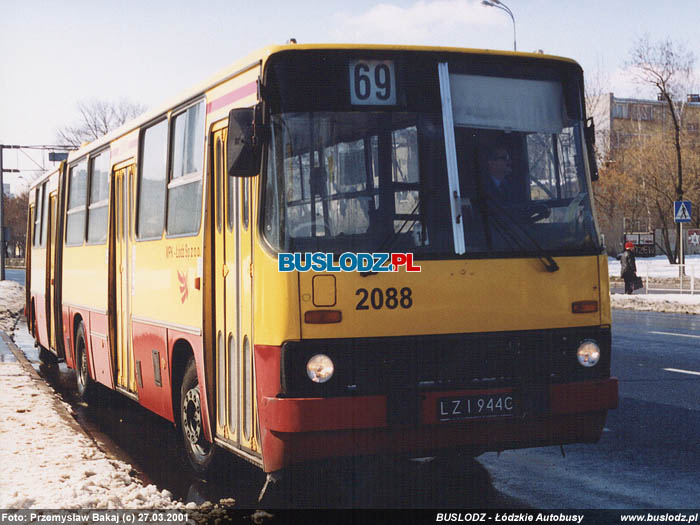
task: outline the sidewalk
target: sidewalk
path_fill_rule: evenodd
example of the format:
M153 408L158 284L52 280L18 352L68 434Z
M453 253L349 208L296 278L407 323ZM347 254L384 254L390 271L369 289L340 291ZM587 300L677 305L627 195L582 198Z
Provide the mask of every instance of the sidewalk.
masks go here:
M103 508L157 509L181 507L181 503L174 502L169 491L160 491L153 485L145 486L132 475L130 465L110 457L101 450L72 417L70 406L62 402L47 383L38 374L6 334L0 330L0 464L2 468L0 479L0 509L27 508L55 509L64 508L98 509Z

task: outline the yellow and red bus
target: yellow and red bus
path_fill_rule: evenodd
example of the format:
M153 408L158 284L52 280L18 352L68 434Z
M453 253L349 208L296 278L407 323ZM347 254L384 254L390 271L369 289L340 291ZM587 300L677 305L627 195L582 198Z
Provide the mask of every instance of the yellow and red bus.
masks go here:
M217 451L228 450L273 474L292 464L322 458L386 454L421 456L598 441L609 409L617 407L617 380L610 376L611 328L607 265L592 198L592 182L596 177L592 122L586 119L582 69L572 60L544 55L449 48L292 44L262 49L168 104L71 153L67 161L32 187L29 207L27 301L29 325L46 359L62 359L77 372L79 394L88 397L96 382L123 394L179 426L191 466L202 474L214 464ZM380 263L393 255L411 259L413 271ZM363 271L352 262L372 261Z

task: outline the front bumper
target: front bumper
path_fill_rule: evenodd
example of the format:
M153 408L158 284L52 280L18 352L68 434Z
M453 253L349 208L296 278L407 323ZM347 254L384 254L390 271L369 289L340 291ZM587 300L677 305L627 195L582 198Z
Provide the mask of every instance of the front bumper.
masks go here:
M258 398L260 422L263 440L263 454L266 471L277 470L288 464L323 458L357 455L392 454L417 454L434 455L437 451L450 449L497 450L580 442L595 442L600 439L607 411L618 406L618 382L615 377L592 381L551 384L533 395L526 392L522 395L527 399L518 415L513 417L490 417L444 422L439 421L436 406L440 397L515 391L503 387L489 390L429 391L417 393L413 405L417 416L408 422L392 423L392 402L389 396L382 395L324 398L286 398L262 396Z
M387 396L372 396L331 398L291 398L263 397L259 407L261 425L271 431L279 433L289 433L363 429L388 427ZM520 417L508 418L514 421L522 420L534 416L542 417L603 411L617 407L618 391L618 378L590 382L549 385L549 410L530 411ZM506 392L510 389L497 389L492 390L440 392L434 391L420 393L419 413L419 424L453 424L458 422L441 423L438 419L436 410L437 400L441 397L500 392ZM488 420L488 418L481 420L472 419L472 422Z

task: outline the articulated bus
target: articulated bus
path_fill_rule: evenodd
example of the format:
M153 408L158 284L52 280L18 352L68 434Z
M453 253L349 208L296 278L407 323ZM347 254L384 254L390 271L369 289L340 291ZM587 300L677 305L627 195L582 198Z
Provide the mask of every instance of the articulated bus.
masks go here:
M29 204L27 300L28 325L46 360L62 360L76 371L79 394L87 398L98 384L114 389L178 426L191 467L204 475L223 449L242 457L272 475L295 463L360 455L440 456L600 440L607 412L617 406L617 379L610 376L611 328L607 264L594 209L592 182L596 177L592 120L586 118L582 70L574 61L554 56L451 48L291 44L263 49L166 105L71 153L65 163L33 185ZM499 183L509 191L493 191Z

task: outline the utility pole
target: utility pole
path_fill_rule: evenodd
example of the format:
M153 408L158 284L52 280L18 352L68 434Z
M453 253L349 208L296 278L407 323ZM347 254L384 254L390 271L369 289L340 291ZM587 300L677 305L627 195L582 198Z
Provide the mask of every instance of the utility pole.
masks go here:
M5 256L6 252L5 248L4 227L4 210L3 206L4 197L3 172L19 173L24 170L18 169L3 169L3 153L4 149L19 149L42 150L63 150L65 153L50 153L50 158L52 154L55 157L49 159L52 161L58 162L66 159L69 151L76 149L72 146L64 145L37 145L29 146L0 144L0 281L5 280Z
M4 191L3 174L4 170L3 165L3 144L0 144L0 281L5 281L5 250L4 227L4 210L3 206L4 196Z

